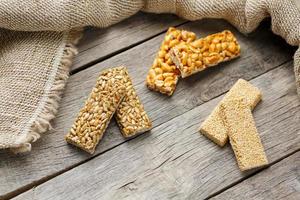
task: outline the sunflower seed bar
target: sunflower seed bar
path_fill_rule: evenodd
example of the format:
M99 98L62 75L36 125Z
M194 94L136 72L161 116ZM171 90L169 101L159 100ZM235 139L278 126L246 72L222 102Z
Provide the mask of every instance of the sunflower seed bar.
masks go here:
M169 50L177 45L187 43L193 42L196 38L195 33L183 30L179 30L172 27L168 29L168 30L162 43L159 51L157 56L154 61L152 66L148 73L146 80L146 84L149 89L163 93L163 94L172 95L175 90L178 79L180 72L172 61L169 54Z
M139 99L138 95L137 95L132 83L131 79L126 69L126 72L124 76L124 84L126 88L126 93L124 98L117 109L115 117L117 122L124 137L131 137L136 135L147 131L151 129L152 125L152 124L148 116L145 111L143 106Z
M207 37L199 39L191 43L185 43L175 46L170 52L170 56L172 60L181 73L181 77L184 78L189 76L200 71L204 70L209 67L214 66L222 62L228 61L234 59L240 55L240 46L237 41L233 34L230 31L226 30L225 31L207 36Z
M65 137L67 142L76 146L92 154L93 154L98 143L101 139L110 121L118 106L122 100L125 95L126 90L123 84L124 82L124 75L126 74L126 70L123 66L102 71L100 75L96 83L96 84L86 102L84 107L80 111L69 133Z
M243 171L267 165L268 161L259 135L257 131L253 117L250 109L247 103L244 98L234 98L224 104L222 104L220 109L223 114L224 118L224 123L228 131L230 143L235 154L240 170Z
M239 79L229 91L209 116L202 124L200 128L200 132L218 145L222 147L225 145L228 140L227 130L222 121L223 117L220 112L220 106L222 103L224 104L234 98L239 97L243 97L245 100L250 109L253 110L257 104L261 99L262 95L259 89L254 86L248 82L242 79Z

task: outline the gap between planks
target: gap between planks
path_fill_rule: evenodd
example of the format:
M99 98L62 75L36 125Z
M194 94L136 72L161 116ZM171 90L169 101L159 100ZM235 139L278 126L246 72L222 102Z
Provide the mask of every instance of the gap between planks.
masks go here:
M273 165L274 165L281 162L283 160L289 157L294 155L295 154L300 151L300 149L298 149L270 163L269 164L268 166L258 170L246 176L241 178L241 179L234 182L226 187L225 187L218 191L210 195L206 198L203 200L207 200L219 195L231 188L231 187L236 186L246 180L266 170Z
M110 151L115 148L124 144L138 137L140 137L143 135L137 135L136 137L130 138L101 152L74 165L68 167L49 176L45 177L40 180L34 182L8 194L2 197L3 199L4 200L13 198L40 185L56 177L61 175L66 172L75 168L83 164L88 162L93 159L105 153ZM232 187L253 176L259 173L265 169L267 168L262 169L254 172L238 180L216 192L204 199L209 199L223 192ZM268 70L261 74L250 79L249 81L253 80L271 71L275 70L281 66L291 62L291 60L284 62L273 68L269 70ZM268 167L279 162L289 156L299 151L299 149L287 155L272 162L268 165ZM224 92L210 99L210 101L215 99L225 94L227 91ZM203 105L202 103L201 105L197 106L182 113L181 115ZM169 120L171 120L179 116L174 116L174 117ZM153 128L156 128L157 126L153 126ZM161 125L157 125L160 126L163 124L159 124ZM0 199L2 200L1 197L0 195Z
M117 50L102 56L78 67L74 68L76 69L71 69L70 74L71 75L75 74L92 66L107 59L111 58L119 54L132 48L141 44L158 36L162 34L165 34L169 27L167 27L161 31L143 39L138 41L138 42L130 44L128 44L128 46L123 47ZM176 25L172 25L172 27L178 27L192 22L189 21L182 21L184 22L176 23Z
M35 181L25 186L21 187L16 190L9 193L3 196L0 195L0 200L6 200L11 199L19 195L36 187L58 176L83 164L115 148L141 135L138 135L138 136L130 138L121 143L111 147L96 155L94 155L88 158L87 159L77 163L74 165L68 167L60 171L58 171L50 175L44 177L37 181Z
M175 15L171 14L155 14L139 12L138 13L116 24L106 28L98 29L96 28L86 29L80 43L77 45L79 53L75 58L73 62L72 69L75 69L92 61L96 60L113 52L145 39L146 38L163 31L164 30L171 26L175 26L188 20L182 19Z
M245 180L239 184L212 198L213 199L234 199L238 200L242 198L247 199L295 199L300 199L300 186L299 188L300 181L298 178L300 171L300 151L299 151L282 160L278 163L263 171L260 176L257 175ZM265 190L261 191L262 186Z
M70 75L73 75L94 65L105 60L113 57L119 54L132 48L141 44L158 36L165 33L168 30L166 29L162 31L145 39L138 42L130 45L126 47L120 49L97 59L81 66L70 71ZM179 24L173 27L177 27L188 23L190 22L185 22L180 24Z

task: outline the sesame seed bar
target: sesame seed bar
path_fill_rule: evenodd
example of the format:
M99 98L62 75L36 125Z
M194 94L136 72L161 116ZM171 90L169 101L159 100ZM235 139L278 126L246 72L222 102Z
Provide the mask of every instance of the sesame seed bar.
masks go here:
M224 97L222 101L220 102L209 116L202 124L200 128L200 132L208 138L214 142L221 147L222 147L227 143L228 139L227 130L223 123L222 119L223 117L220 113L220 105L229 101L234 98L239 97L243 97L245 100L250 109L253 110L257 104L261 99L262 95L259 89L248 82L242 79L239 79Z
M175 47L170 50L170 56L172 60L181 73L181 77L184 78L189 76L193 74L206 69L206 68L214 66L222 62L228 61L234 59L240 55L240 46L231 31L225 30L225 31L218 33L213 34L190 43L184 43Z
M267 165L268 161L259 135L256 128L254 120L252 115L251 110L248 105L244 98L234 98L229 101L221 104L221 108L220 109L223 114L224 118L224 124L228 130L229 140L236 157L238 165L241 171L243 171Z
M116 112L115 117L117 122L124 137L129 138L127 137L132 137L139 134L147 131L151 129L152 128L152 124L148 116L145 111L143 106L134 88L130 77L126 69L126 72L124 76L124 84L126 88L126 93L124 98L120 104Z
M152 66L149 71L146 80L146 84L149 89L163 93L163 94L172 95L175 90L178 79L180 75L180 72L172 61L169 54L170 49L175 46L180 44L193 42L196 38L195 33L183 30L179 30L173 27L170 27L167 32L162 43L159 51L154 61Z
M122 100L125 95L126 91L124 84L124 76L126 73L126 69L123 67L119 67L113 68L101 72L95 86L89 96L84 106L80 111L69 133L65 137L67 142L76 146L80 148L89 153L93 154L97 145L101 139L110 121L118 106Z

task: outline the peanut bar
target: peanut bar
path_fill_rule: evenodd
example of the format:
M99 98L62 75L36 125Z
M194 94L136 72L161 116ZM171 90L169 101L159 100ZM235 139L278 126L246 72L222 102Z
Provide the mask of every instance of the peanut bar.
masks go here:
M252 115L251 110L248 105L244 98L232 98L228 102L221 104L220 110L223 114L224 118L224 123L228 131L230 143L235 154L240 170L243 171L267 165L268 161L259 135L256 128L254 120Z
M183 43L171 49L170 56L172 60L181 73L181 77L184 78L189 76L200 71L204 70L209 67L214 66L222 62L228 61L234 59L240 55L240 46L237 41L233 34L230 31L226 30L219 33L213 34L190 43Z
M76 146L80 148L89 153L93 154L97 145L101 139L112 117L123 98L125 96L126 90L124 86L124 77L126 73L126 69L123 67L118 67L103 71L97 80L96 84L88 98L84 106L80 111L69 133L65 137L67 142Z
M175 46L180 44L189 43L196 39L195 33L183 30L179 30L172 27L168 29L168 30L162 43L158 54L155 59L151 68L148 73L146 80L146 84L149 89L163 93L163 94L172 95L175 90L178 80L180 73L171 59L169 53L170 49Z

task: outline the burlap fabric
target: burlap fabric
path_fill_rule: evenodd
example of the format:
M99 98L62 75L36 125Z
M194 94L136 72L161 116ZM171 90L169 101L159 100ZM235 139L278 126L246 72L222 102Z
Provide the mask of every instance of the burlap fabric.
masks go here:
M0 127L0 149L10 148L15 152L30 151L32 142L39 138L41 133L48 129L50 120L54 118L58 108L58 103L66 81L72 58L76 54L75 45L80 36L80 28L86 26L106 27L122 20L134 14L140 10L155 13L173 13L190 20L198 20L204 18L224 18L244 33L252 32L264 18L271 17L273 32L281 36L291 45L299 46L300 40L300 0L193 0L0 0ZM299 48L294 57L294 67L298 94L300 91L300 52Z

